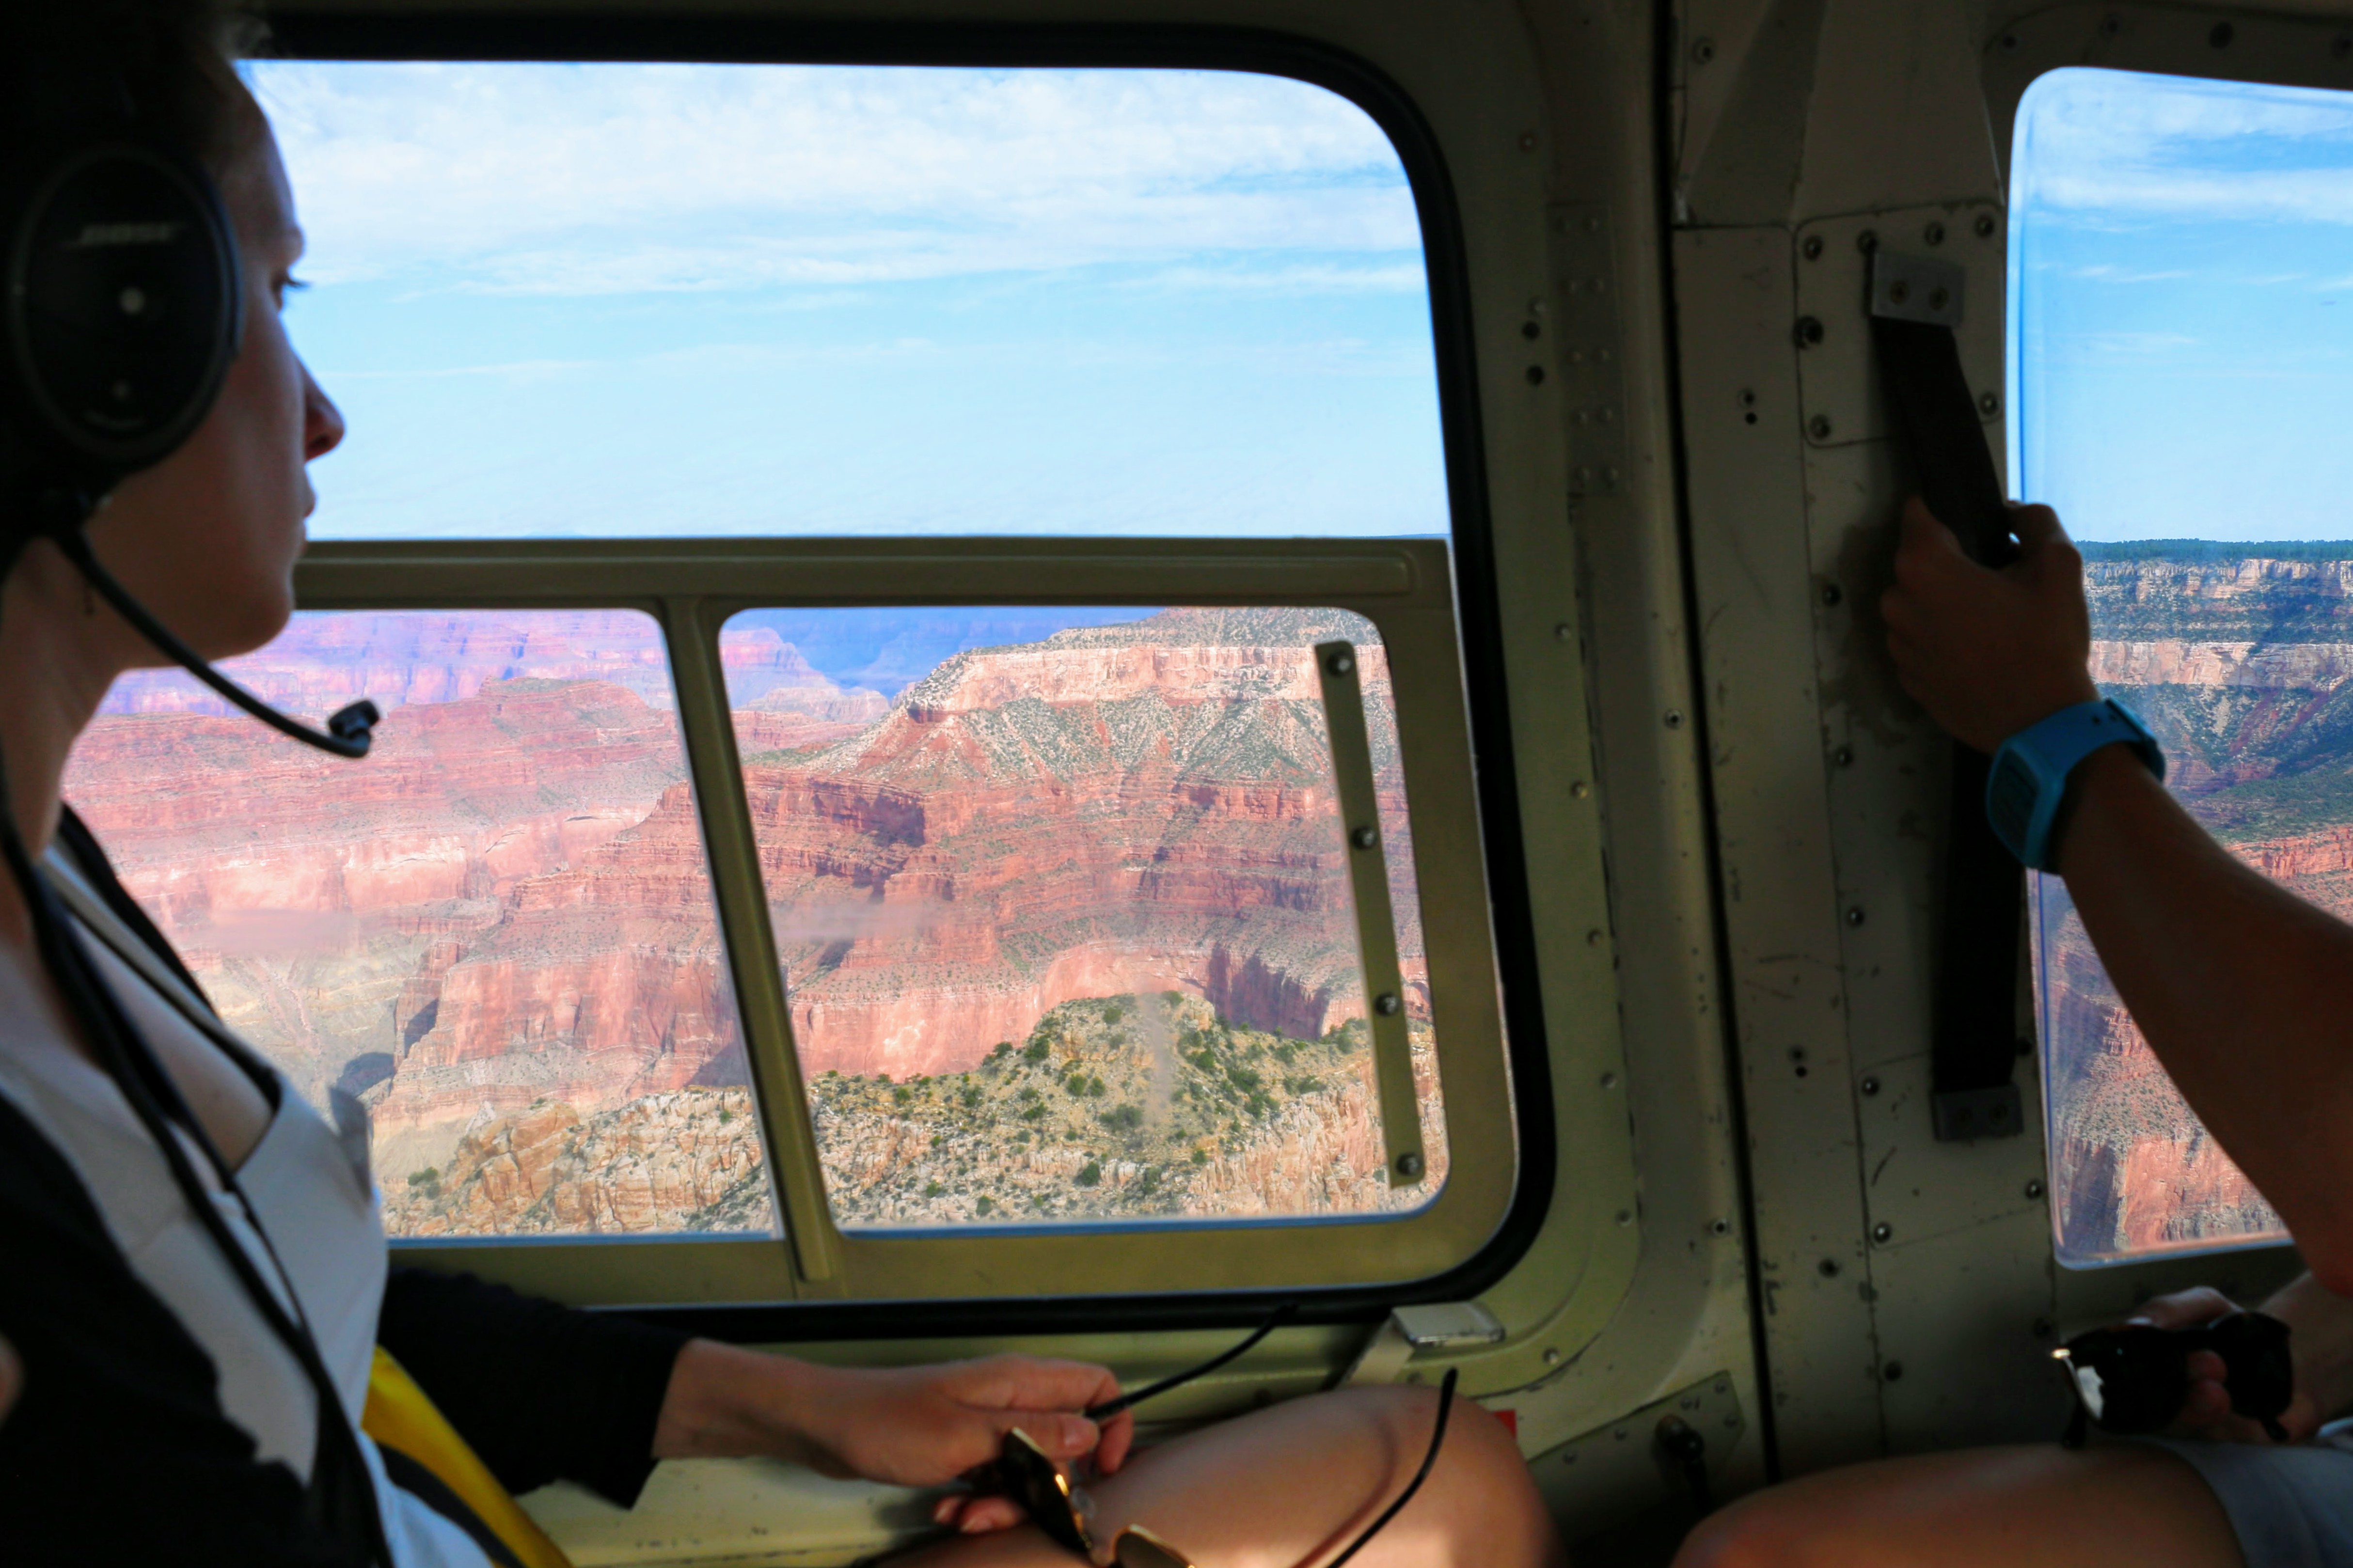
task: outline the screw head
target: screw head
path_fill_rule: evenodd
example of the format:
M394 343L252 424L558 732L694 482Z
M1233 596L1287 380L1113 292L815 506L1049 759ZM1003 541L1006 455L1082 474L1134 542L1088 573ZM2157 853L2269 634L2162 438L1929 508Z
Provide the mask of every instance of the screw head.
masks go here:
M1620 1210L1616 1215L1616 1223L1621 1226L1630 1226L1633 1217L1630 1210Z
M1683 721L1683 716L1680 711L1670 710L1663 716L1663 721L1666 727L1671 730L1680 729Z
M1423 1157L1418 1152L1409 1151L1399 1155L1396 1162L1396 1168L1399 1174L1409 1179L1418 1179L1424 1170Z
M1897 1361L1889 1361L1883 1364L1882 1376L1883 1381L1891 1383L1901 1379L1904 1372L1903 1364Z
M1946 237L1946 228L1941 221L1931 221L1925 226L1923 237L1926 243L1932 247L1941 245Z
M2219 50L2229 47L2235 38L2235 29L2229 21L2217 22L2208 35L2208 41L2211 47Z
M1581 799L1587 798L1590 793L1590 786L1585 780L1577 780L1570 784L1570 793L1573 798Z
M1351 831L1350 841L1357 849L1371 849L1378 844L1379 840L1377 830L1370 826L1359 826Z
M1599 1081L1600 1087L1606 1089L1614 1088L1618 1080L1618 1075L1613 1071L1605 1071L1600 1077Z
M1711 1223L1710 1227L1711 1234L1720 1237L1729 1234L1731 1227L1729 1223L1726 1219L1718 1218Z
M1827 440L1832 433L1832 422L1827 415L1817 415L1809 421L1808 429L1810 436L1817 440Z
M1556 1348L1547 1347L1542 1352L1542 1360L1546 1365L1557 1365L1560 1360L1560 1354Z
M1874 1242L1884 1244L1892 1239L1893 1230L1892 1225L1886 1222L1880 1222L1873 1226L1871 1234Z
M1865 229L1860 232L1855 239L1858 251L1868 254L1875 250L1878 243L1875 230Z
M2000 406L2000 395L1990 390L1979 395L1977 404L1982 416L1989 417L1999 413Z
M2045 1190L2044 1183L2040 1178L2027 1183L2023 1190L2025 1198L2031 1200L2039 1200L2043 1196Z
M1929 301L1930 309L1942 311L1948 304L1950 300L1949 291L1941 286L1932 289Z
M1860 1092L1866 1097L1877 1096L1881 1087L1880 1081L1874 1077L1867 1076L1861 1080L1859 1086Z
M1530 385L1540 385L1546 378L1546 373L1543 365L1532 364L1526 367L1525 377Z
M1845 912L1844 919L1849 927L1860 927L1865 923L1866 914L1862 906L1850 906Z
M1973 223L1973 231L1979 238L1990 238L1995 233L1998 226L1994 217L1989 214L1980 214Z
M1817 318L1807 316L1799 319L1796 325L1795 334L1801 348L1818 345L1824 341L1826 331L1823 323Z
M2343 60L2353 56L2353 34L2337 36L2330 44L2329 52L2333 59Z
M1524 338L1533 341L1541 335L1541 325L1535 321L1530 320L1523 322L1522 331Z
M1908 301L1909 294L1908 282L1899 279L1889 287L1889 299L1896 304L1903 304Z
M1336 676L1344 676L1353 673L1356 668L1356 662L1350 653L1341 652L1332 656L1326 666L1329 672Z
M1601 946L1604 940L1604 932L1597 928L1588 931L1586 941L1588 946L1597 947Z
M1691 48L1692 58L1696 64L1705 65L1711 63L1716 56L1716 47L1712 38L1701 37L1694 42Z
M1821 603L1826 606L1835 607L1842 603L1843 595L1841 585L1834 582L1823 584L1820 593Z
M1999 44L2000 50L2005 54L2016 54L2021 46L2021 39L2014 33L2002 35Z
M1841 1270L1838 1260L1831 1258L1823 1258L1818 1266L1818 1270L1821 1277L1828 1279L1836 1278Z
M1402 1011L1402 1001L1395 993L1382 993L1374 999L1374 1011L1384 1016L1395 1016Z
M1532 152L1536 146L1537 139L1534 132L1523 132L1518 140L1519 148L1524 152Z
M1801 252L1804 258L1809 260L1818 260L1825 248L1820 236L1810 236L1802 242Z
M1832 759L1834 765L1842 769L1852 765L1854 755L1851 747L1840 746L1833 751Z
M2112 38L2117 36L2122 32L2124 25L2123 16L2115 13L2109 13L2102 18L2098 29L2102 37Z

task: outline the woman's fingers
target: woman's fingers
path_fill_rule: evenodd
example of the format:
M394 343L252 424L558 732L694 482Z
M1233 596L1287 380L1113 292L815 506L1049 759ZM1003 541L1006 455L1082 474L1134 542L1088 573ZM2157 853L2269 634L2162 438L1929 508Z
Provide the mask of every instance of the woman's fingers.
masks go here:
M2194 1327L2240 1311L2238 1305L2217 1289L2201 1286L2149 1300L2129 1322L2147 1323L2161 1329L2177 1330Z

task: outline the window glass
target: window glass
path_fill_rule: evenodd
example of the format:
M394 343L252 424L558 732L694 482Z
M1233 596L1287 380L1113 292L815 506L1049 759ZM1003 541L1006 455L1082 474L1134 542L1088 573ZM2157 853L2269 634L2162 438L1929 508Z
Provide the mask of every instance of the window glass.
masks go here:
M1392 688L1377 632L1359 616L1319 609L754 610L730 619L720 646L797 1049L834 1215L845 1228L1339 1215L1417 1208L1443 1184L1446 1149ZM1339 638L1356 645L1430 1173L1417 1187L1388 1187L1355 909L1314 645Z
M283 147L309 242L295 336L350 421L350 439L317 467L319 538L777 534L1437 535L1448 528L1427 286L1416 205L1393 146L1362 110L1324 89L1281 78L1210 71L269 60L246 68Z
M2353 836L2353 444L2344 440L2345 410L2353 406L2353 94L2070 68L2041 79L2023 101L2015 142L2011 270L2011 467L2021 496L2054 505L2086 553L2095 679L2146 718L2168 752L2170 787L2230 850L2327 910L2353 916L2347 845ZM2279 1218L2187 1109L2116 998L2057 879L2040 878L2033 900L2058 1256L2075 1265L2280 1237Z
M340 1088L368 1107L387 1231L396 1237L775 1231L767 1172L658 626L639 612L470 612L301 614L273 645L225 668L269 700L314 717L364 695L386 711L370 756L353 763L279 738L174 669L123 676L71 756L65 793L100 836L125 884L168 934L224 1017L321 1107Z

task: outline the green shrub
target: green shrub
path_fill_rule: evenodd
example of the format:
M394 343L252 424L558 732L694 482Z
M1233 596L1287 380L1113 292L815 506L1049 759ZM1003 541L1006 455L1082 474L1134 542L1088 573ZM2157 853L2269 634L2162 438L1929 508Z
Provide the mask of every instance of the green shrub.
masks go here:
M1090 1187L1097 1185L1101 1182L1102 1173L1099 1163L1091 1160L1078 1172L1075 1180L1079 1185Z

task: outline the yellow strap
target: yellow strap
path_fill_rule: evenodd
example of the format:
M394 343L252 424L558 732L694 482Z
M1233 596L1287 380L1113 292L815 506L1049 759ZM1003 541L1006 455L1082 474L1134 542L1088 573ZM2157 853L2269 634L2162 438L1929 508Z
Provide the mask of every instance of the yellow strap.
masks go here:
M432 1402L387 1351L375 1348L361 1428L381 1447L398 1450L423 1467L465 1502L526 1568L573 1568L563 1552L514 1500Z

